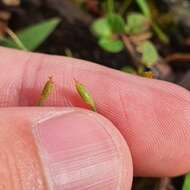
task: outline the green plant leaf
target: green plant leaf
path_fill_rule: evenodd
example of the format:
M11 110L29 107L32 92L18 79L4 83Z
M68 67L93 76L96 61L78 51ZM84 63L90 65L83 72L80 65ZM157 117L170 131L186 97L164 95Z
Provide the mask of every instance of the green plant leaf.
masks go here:
M136 2L143 13L147 18L151 19L152 15L151 17L151 13L147 0L136 0Z
M106 51L110 52L111 53L117 53L123 50L124 49L124 45L122 41L120 40L115 40L108 38L101 38L99 41L99 43L100 47Z
M60 22L60 19L56 18L54 18L49 20L48 20L28 27L16 33L16 34L20 40L28 50L32 51L36 49L39 45L43 43L48 36L53 32L56 27ZM18 48L18 47L13 40L9 38L5 38L4 40L3 38L3 45L7 47Z
M120 15L116 14L111 14L107 17L108 21L108 22L113 33L117 34L124 33L125 31L125 22L124 20Z
M142 63L148 67L152 66L153 65L157 62L159 55L158 57L158 53L153 43L149 41L146 41L144 42L138 46L137 50L141 53L142 53Z
M124 33L125 31L125 22L123 18L119 15L115 14L110 14L106 17L105 17L98 19L93 23L91 28L93 33L98 37L110 37L114 34Z
M112 34L111 28L108 22L107 18L99 18L101 19L97 19L92 25L91 29L94 34L98 37L110 37Z
M132 13L128 15L127 20L127 25L125 26L125 30L127 34L138 34L144 32L150 28L150 23L149 19L148 19L143 15L139 13Z
M190 173L188 173L185 177L184 184L183 185L183 189L181 190L190 190Z

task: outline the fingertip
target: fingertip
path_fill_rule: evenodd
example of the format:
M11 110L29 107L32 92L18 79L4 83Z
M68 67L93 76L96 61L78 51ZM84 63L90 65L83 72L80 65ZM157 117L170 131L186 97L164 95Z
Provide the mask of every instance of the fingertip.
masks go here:
M4 126L0 125L1 138L5 142L3 146L0 140L0 148L5 145L14 151L10 155L11 162L17 163L17 168L10 167L6 167L5 162L0 159L0 166L8 173L22 173L22 176L13 176L13 181L21 181L24 189L38 188L41 190L50 188L57 189L106 189L113 190L117 189L126 190L130 190L132 181L132 163L130 153L126 143L120 133L115 128L112 123L98 114L89 111L76 108L32 108L27 107L23 108L8 108L0 111L1 118L0 122ZM11 130L12 127L12 136L7 133L7 129ZM12 140L14 136L14 143L10 143L9 136ZM8 186L9 182L5 180L4 184ZM17 185L19 190L19 183Z
M139 80L138 88L134 87L129 94L125 90L121 96L124 104L124 110L126 114L126 123L129 128L123 127L120 130L127 140L132 154L134 166L134 174L138 176L175 176L183 174L190 170L190 148L189 150L190 142L190 115L189 117L190 109L190 93L183 88L173 84L155 80ZM134 104L129 103L129 100L133 100Z
M66 188L67 189L87 189L85 188L94 189L130 189L132 180L132 164L129 150L125 142L122 137L112 124L95 113L82 110L75 110L75 111L63 114L60 115L41 122L36 126L35 133L38 141L45 167L48 168L49 173L48 174L53 182L54 189Z

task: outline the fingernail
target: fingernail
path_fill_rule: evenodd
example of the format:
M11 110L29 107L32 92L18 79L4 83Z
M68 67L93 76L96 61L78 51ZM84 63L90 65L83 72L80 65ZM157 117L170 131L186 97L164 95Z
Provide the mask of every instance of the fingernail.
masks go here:
M123 171L122 167L125 167L125 163L118 153L118 149L113 139L118 135L110 135L101 122L99 122L97 118L80 112L75 111L75 112L66 113L41 122L36 126L34 131L43 165L45 170L45 174L47 177L47 181L53 190L71 190L88 189L93 190L104 189L114 190L118 189L118 184L120 180L121 174Z

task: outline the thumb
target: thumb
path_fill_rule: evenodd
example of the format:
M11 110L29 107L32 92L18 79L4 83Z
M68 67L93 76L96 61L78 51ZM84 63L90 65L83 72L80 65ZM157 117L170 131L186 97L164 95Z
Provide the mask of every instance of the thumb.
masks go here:
M17 190L22 189L29 190L33 189L38 190L44 190L48 189L59 190L63 189L68 190L82 189L97 190L114 190L118 189L123 190L130 190L132 181L132 165L131 156L127 146L121 135L109 121L96 113L75 108L29 108L6 108L0 110L0 175L0 189L12 190L13 189Z

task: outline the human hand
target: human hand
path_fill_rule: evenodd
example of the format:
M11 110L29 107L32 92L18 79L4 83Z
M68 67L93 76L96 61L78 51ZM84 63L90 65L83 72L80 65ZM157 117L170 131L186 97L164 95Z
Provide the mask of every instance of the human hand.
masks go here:
M1 149L0 160L0 183L0 189L33 189L37 190L46 189L63 189L118 190L129 190L131 186L133 171L136 176L173 176L182 174L190 170L190 96L189 92L178 86L165 82L136 77L81 60L61 57L30 53L1 48L0 52L1 58L0 63L1 67L0 94L0 124L0 145ZM123 137L108 120L98 114L76 108L60 108L64 106L87 108L76 92L73 79L77 79L85 85L93 95L97 105L98 113L109 119L120 131ZM53 76L56 86L45 105L50 107L37 108L28 106L34 106L44 85L49 76ZM123 136L128 145L124 142Z

